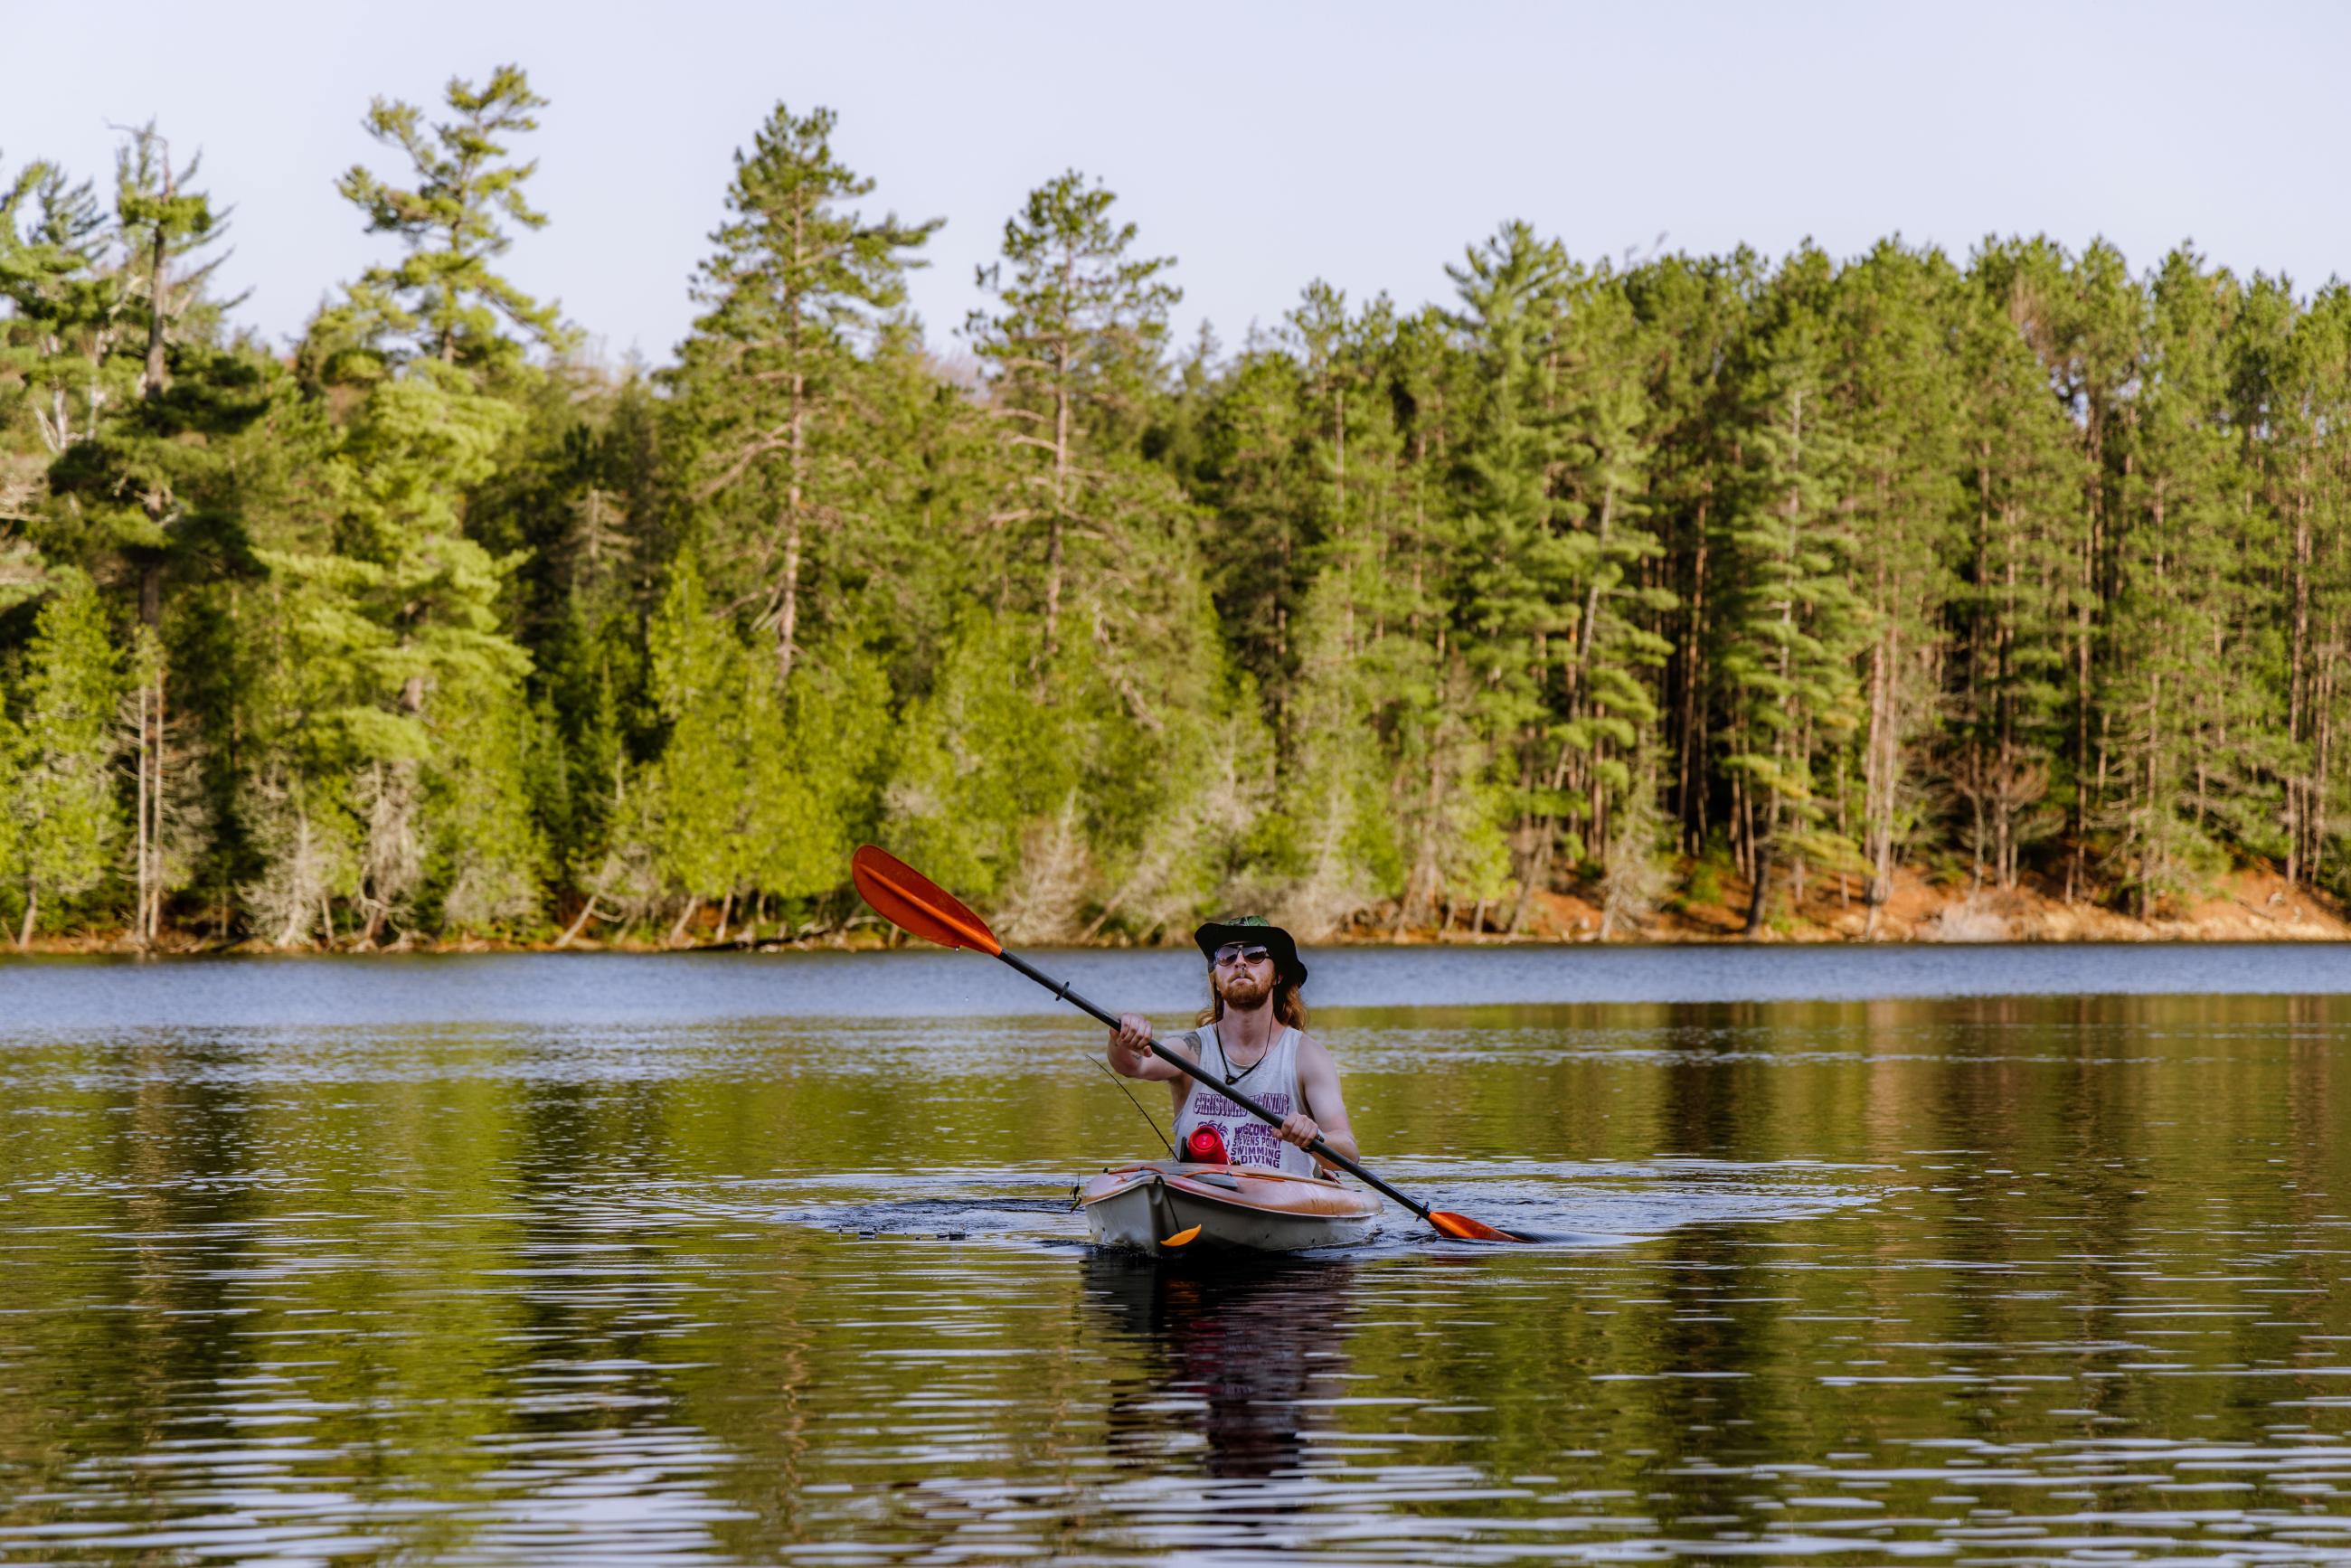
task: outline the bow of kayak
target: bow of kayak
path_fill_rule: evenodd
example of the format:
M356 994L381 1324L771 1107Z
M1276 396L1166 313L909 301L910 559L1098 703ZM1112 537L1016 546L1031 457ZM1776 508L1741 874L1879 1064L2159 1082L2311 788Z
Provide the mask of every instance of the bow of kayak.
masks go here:
M1338 1181L1290 1175L1266 1166L1184 1164L1162 1160L1108 1167L1087 1184L1078 1201L1094 1243L1168 1256L1209 1252L1282 1252L1353 1244L1365 1239L1381 1206L1375 1195Z

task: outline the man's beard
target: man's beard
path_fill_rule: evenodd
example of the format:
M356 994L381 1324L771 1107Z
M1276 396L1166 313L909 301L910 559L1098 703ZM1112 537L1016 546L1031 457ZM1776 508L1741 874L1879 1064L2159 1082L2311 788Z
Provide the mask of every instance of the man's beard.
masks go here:
M1273 980L1259 980L1254 974L1243 973L1223 981L1219 995L1228 1010L1251 1011L1265 1004L1272 993Z

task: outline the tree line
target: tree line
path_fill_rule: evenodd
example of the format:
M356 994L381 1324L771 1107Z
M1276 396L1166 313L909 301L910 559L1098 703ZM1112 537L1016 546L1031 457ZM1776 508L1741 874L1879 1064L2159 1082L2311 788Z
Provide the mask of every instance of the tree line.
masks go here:
M723 217L689 285L699 316L664 369L611 368L499 268L514 234L541 225L521 149L544 102L510 66L424 110L378 99L365 122L384 152L339 187L389 259L337 289L289 350L263 344L214 286L226 218L155 126L127 136L109 190L37 159L0 175L0 911L21 946L42 931L362 947L461 936L744 939L825 932L852 917L848 851L875 838L983 904L1019 939L1158 939L1217 909L1266 907L1308 936L1445 925L1520 931L1546 890L1583 891L1614 931L1736 882L1753 932L1827 888L1876 912L1897 869L2151 912L2252 861L2304 887L2348 892L2345 739L2351 616L2351 292L2214 267L2185 247L2137 276L2109 246L1988 239L1961 266L1930 246L1585 262L1520 222L1467 247L1447 307L1353 301L1319 280L1237 348L1168 340L1176 273L1086 174L1049 178L1010 215L958 347L926 337L904 291L939 224L876 212L827 111L777 108L736 155Z

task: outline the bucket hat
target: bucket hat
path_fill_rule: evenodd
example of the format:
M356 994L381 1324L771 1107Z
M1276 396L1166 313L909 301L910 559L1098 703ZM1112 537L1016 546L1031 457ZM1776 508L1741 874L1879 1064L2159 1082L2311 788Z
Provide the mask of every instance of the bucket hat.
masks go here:
M1295 983L1303 985L1309 972L1290 933L1259 915L1233 915L1204 924L1195 932L1195 940L1204 956L1213 965L1217 948L1229 942L1253 943L1264 945L1275 958L1278 971L1288 974Z

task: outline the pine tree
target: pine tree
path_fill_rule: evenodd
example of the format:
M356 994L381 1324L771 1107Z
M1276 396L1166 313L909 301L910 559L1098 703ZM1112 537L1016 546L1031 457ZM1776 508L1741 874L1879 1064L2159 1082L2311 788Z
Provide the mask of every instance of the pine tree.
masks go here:
M561 885L572 893L590 888L606 860L622 783L622 749L645 728L643 624L653 609L682 524L663 449L662 404L643 377L565 359L515 388L524 421L505 439L492 476L465 497L465 532L496 558L516 562L501 593L503 624L531 656L527 788L533 821Z
M2107 789L2109 712L2102 712L2096 696L2111 653L2108 634L2116 587L2117 497L2126 463L2126 426L2141 363L2147 302L2118 251L2096 241L2074 259L2043 238L1986 246L1973 268L1988 292L2001 302L2046 369L2053 396L2074 434L2081 497L2069 594L2073 614L2069 643L2072 806L2064 892L2069 899L2087 888L2093 825Z
M1602 915L1596 937L1604 942L1624 925L1635 927L1653 912L1671 886L1668 844L1671 825L1663 811L1655 772L1656 752L1646 747L1626 759L1628 784L1621 792L1622 805L1610 821L1602 853Z
M802 598L811 532L838 528L859 511L872 491L862 350L873 347L883 317L904 304L906 270L924 264L916 253L941 222L903 225L893 214L872 223L845 205L874 188L840 162L830 144L836 117L824 108L801 118L779 104L737 162L726 201L731 218L711 236L716 251L698 271L694 296L706 308L683 349L673 380L683 402L680 423L690 432L695 498L721 502L719 534L712 542L728 580L744 579L775 639L777 680L788 683L802 634Z
M1470 702L1480 736L1495 748L1497 771L1515 782L1519 883L1522 888L1545 875L1559 818L1587 818L1593 803L1589 790L1564 789L1575 741L1562 721L1560 680L1574 668L1583 602L1599 554L1596 541L1578 526L1584 508L1559 489L1575 439L1562 382L1562 339L1568 298L1583 276L1555 242L1541 240L1523 223L1510 223L1448 271L1465 308L1457 322L1479 361L1484 397L1471 440L1463 449L1466 525L1458 545L1456 624L1468 682L1455 682Z
M165 625L167 598L181 582L239 570L245 546L235 494L234 437L260 415L271 394L272 371L257 354L220 347L214 340L225 303L206 298L205 286L223 256L205 255L226 233L204 193L190 188L199 161L174 165L168 143L152 123L135 132L118 158L113 256L125 329L114 349L122 378L136 362L135 395L116 400L50 467L49 488L72 512L58 521L59 545L70 535L89 566L129 589L133 603L133 689L129 714L134 776L132 937L144 946L161 935L165 894L193 872L189 836L195 769L172 699L172 642L184 629Z
M1863 659L1867 717L1863 734L1857 813L1848 810L1849 784L1837 792L1839 836L1858 842L1868 868L1869 932L1890 893L1896 850L1923 813L1928 751L1942 720L1940 610L1955 597L1949 573L1960 501L1959 389L1950 357L1955 315L1963 309L1959 277L1938 253L1914 253L1888 241L1838 277L1831 329L1841 349L1839 412L1850 445L1848 572L1854 602L1866 608L1869 638ZM1977 771L1963 767L1954 776L1962 793L1981 801Z
M1316 543L1303 402L1309 394L1299 364L1290 354L1269 345L1245 354L1222 378L1216 398L1201 418L1200 470L1194 482L1213 510L1201 539L1222 633L1238 665L1257 682L1280 733L1284 733L1299 658L1297 619Z
M1163 277L1171 261L1134 257L1135 228L1113 218L1113 194L1071 172L1034 191L1005 229L1003 260L982 275L996 301L968 323L975 348L990 371L987 412L998 425L992 553L1001 573L989 596L1003 624L985 631L967 621L961 631L981 658L1011 656L1028 670L1038 732L1059 730L1075 749L1085 786L1043 800L1028 787L1005 792L1022 812L1017 872L1004 896L1027 936L1081 928L1086 906L1102 914L1105 886L1163 884L1175 865L1196 865L1198 843L1170 844L1160 824L1196 821L1196 758L1226 710L1228 687L1201 565L1198 516L1165 474L1143 457L1152 397L1162 384L1165 311L1179 295Z
M1947 776L1967 810L1971 858L2003 889L2017 886L2024 849L2056 831L2073 813L2064 808L2079 785L2070 772L2066 719L2072 684L2074 622L2085 585L2079 573L2087 531L2075 431L2050 391L2046 368L2032 349L2016 301L1985 288L1985 253L1978 254L1972 299L1960 302L1955 348L1960 514L1955 584L1949 589L1952 674L1942 739ZM1872 841L1872 857L1883 861L1893 845Z
M368 232L396 235L406 253L396 266L371 267L350 292L350 315L377 318L365 340L371 346L382 332L412 339L416 351L450 366L489 371L509 369L518 361L523 340L555 343L565 340L559 305L535 301L491 267L513 244L507 224L538 230L548 219L529 204L522 187L538 165L508 162L506 138L537 130L534 110L546 107L518 66L502 65L479 87L455 77L446 85L445 101L456 118L427 128L422 110L403 101L377 98L363 123L371 138L403 153L415 178L413 186L396 186L358 164L339 180L338 192L368 215Z
M840 885L843 865L859 843L872 835L889 729L889 690L881 664L862 647L817 644L791 685L780 697L763 677L751 680L749 846L752 852L747 880L761 893L803 908Z
M132 329L120 274L105 266L110 221L89 182L72 183L62 170L42 161L26 165L0 195L0 298L8 308L0 323L0 366L16 382L44 452L53 459L92 434L110 407L132 394L134 372L117 352Z
M8 685L0 682L0 910L5 910L26 885L25 861L25 825L19 814L19 772L25 764L26 737L8 711ZM19 946L30 937L20 935Z
M1409 489L1392 363L1399 323L1384 298L1352 315L1337 289L1310 283L1277 333L1254 336L1248 350L1212 380L1192 361L1197 436L1184 470L1191 488L1216 514L1203 540L1225 643L1254 685L1264 720L1235 709L1219 731L1216 816L1226 824L1210 883L1253 889L1248 900L1274 909L1301 932L1331 932L1401 891L1400 845L1387 799L1400 666L1426 659L1426 646L1406 635L1409 622L1429 610L1391 569L1408 555Z
M1604 881L1628 880L1624 897L1608 906L1623 915L1651 903L1646 842L1653 838L1654 803L1630 798L1656 788L1652 774L1634 768L1661 712L1652 681L1672 646L1654 627L1675 605L1675 594L1651 570L1664 551L1649 524L1650 408L1638 374L1642 334L1626 293L1605 271L1583 282L1571 297L1561 342L1561 390L1573 437L1557 480L1578 533L1590 540L1592 554L1556 711L1563 716L1551 785L1583 798L1584 856L1604 865ZM1552 843L1550 818L1544 818L1527 892L1547 881ZM1611 805L1635 818L1622 833L1612 827ZM1523 891L1510 927L1518 930L1527 904Z
M2222 866L2216 815L2241 831L2250 815L2277 815L2245 799L2256 789L2262 759L2252 748L2269 729L2266 651L2250 640L2244 574L2262 570L2273 545L2272 520L2246 504L2251 487L2239 466L2241 439L2231 427L2226 344L2242 295L2228 271L2207 273L2193 254L2177 250L2154 275L2143 386L2127 409L2128 475L2118 510L2123 526L2115 547L2116 594L2109 618L2114 656L2099 700L2113 727L2105 742L2115 767L2104 807L2135 908L2144 919L2162 900L2191 891Z
M354 168L339 188L369 214L371 231L396 234L408 252L399 266L371 269L341 305L320 313L298 357L298 371L318 390L360 400L336 435L328 466L340 515L330 532L261 556L308 601L305 625L327 645L312 655L342 678L328 711L348 780L337 792L360 826L360 943L439 919L462 928L486 909L514 919L518 889L540 884L544 842L508 805L521 794L517 779L528 656L505 631L498 604L517 561L493 556L465 528L467 494L489 478L524 416L508 392L529 384L522 342L501 332L501 318L540 341L561 343L554 307L538 305L488 267L508 246L501 217L538 226L520 188L534 166L508 164L499 136L532 129L538 100L517 68L506 67L482 89L454 79L447 99L459 118L426 135L415 109L379 99L369 118L371 131L410 155L417 183L408 190ZM446 895L463 885L499 890L448 910Z
M1284 709L1282 760L1276 812L1267 814L1256 835L1257 858L1288 873L1273 902L1294 930L1310 939L1333 932L1403 888L1403 850L1387 800L1394 768L1382 742L1382 708L1401 695L1393 663L1398 655L1424 652L1407 639L1385 637L1359 619L1361 589L1343 559L1317 576L1299 616L1300 658L1292 695ZM1236 769L1236 793L1248 775Z
M979 283L995 296L994 308L974 312L967 324L975 350L991 371L991 409L1005 424L1008 495L993 523L1041 543L1041 661L1058 653L1073 546L1085 557L1077 567L1089 590L1118 556L1138 512L1169 506L1175 497L1125 459L1144 422L1147 398L1159 380L1167 312L1181 292L1163 277L1173 259L1134 257L1136 226L1112 219L1114 193L1071 170L1035 190L1003 230L1002 260L980 270Z
M2351 891L2351 747L2345 744L2351 729L2351 288L2334 281L2311 302L2297 330L2304 399L2325 434L2316 459L2310 465L2306 507L2303 493L2294 496L2296 574L2289 582L2304 696L2300 708L2302 726L2293 738L2307 748L2308 768L2292 815L2306 853L2304 875L2312 884L2331 886L2340 897Z
M888 806L891 837L932 874L999 908L1008 904L1024 873L1024 837L1035 824L1055 821L1074 800L1090 757L1084 714L1070 700L1040 705L1007 672L1020 670L1034 650L1034 629L997 615L973 613L951 635L929 691L906 704L892 763ZM1083 893L1057 894L1040 926L1073 920ZM1078 874L1072 868L1052 881Z
M2293 512L2293 573L2288 580L2292 673L2300 676L2299 726L2289 736L2308 761L2289 817L2306 852L2299 866L2309 883L2329 887L2340 897L2351 894L2351 747L2344 744L2351 727L2351 287L2332 281L2308 306L2296 329L2296 386L2307 415L2324 434L2306 470L2296 464L2296 486L2289 493Z
M2351 446L2351 297L2335 285L2303 308L2284 280L2255 277L2235 318L2231 347L2234 423L2246 436L2245 460L2255 475L2265 526L2281 546L2278 574L2262 585L2266 631L2279 643L2279 685L2286 717L2283 736L2273 733L2282 807L2274 852L2290 882L2314 883L2323 862L2330 783L2323 753L2331 750L2335 724L2330 695L2343 685L2332 674L2344 644L2327 612L2341 603L2341 528Z
M1852 590L1848 568L1855 547L1842 502L1850 483L1851 440L1837 422L1830 336L1833 274L1825 256L1809 248L1787 259L1759 304L1759 320L1744 346L1739 443L1746 460L1720 540L1725 563L1719 654L1731 746L1722 762L1735 787L1734 825L1753 883L1746 932L1761 930L1776 873L1784 862L1800 879L1808 865L1842 866L1852 852L1837 831L1819 763L1858 726L1860 701L1852 660L1869 634L1865 610Z
M427 873L489 861L502 862L501 883L537 876L528 839L465 837L464 827L505 820L494 810L455 810L441 822L427 812L428 794L445 800L461 779L496 795L507 783L450 744L451 731L482 721L487 710L518 706L528 658L503 631L497 604L513 562L494 558L463 532L464 490L487 476L516 417L510 404L468 389L440 363L425 361L421 371L377 384L345 431L336 464L345 481L341 549L325 560L278 559L279 571L341 587L366 628L358 685L341 714L360 758L356 800L368 827L360 940L371 944L388 925L406 926L429 919Z
M1672 644L1660 685L1668 759L1661 769L1683 852L1698 855L1733 818L1729 792L1713 761L1721 749L1717 723L1726 698L1718 648L1726 584L1719 545L1735 493L1738 447L1736 350L1749 328L1761 263L1743 248L1729 257L1711 260L1666 256L1628 273L1623 287L1644 331L1649 520L1665 553L1658 585L1673 594L1676 607L1652 628Z
M1477 360L1463 348L1454 321L1432 307L1398 321L1382 357L1382 377L1399 413L1399 456L1394 481L1387 592L1368 602L1374 627L1362 658L1385 676L1371 700L1391 763L1388 804L1403 863L1394 907L1396 928L1426 922L1460 902L1475 906L1482 893L1498 896L1509 868L1498 813L1508 809L1492 782L1491 744L1468 712L1472 676L1462 656L1460 567L1475 517L1459 479L1462 455L1477 438L1484 392Z
M436 716L434 744L437 766L428 774L424 812L431 832L422 870L423 882L437 891L442 928L461 933L499 930L518 934L534 930L541 915L549 865L547 845L535 819L528 784L533 746L543 743L528 707L513 700L507 684L512 671L491 666L483 672L488 700L466 700L475 694L453 684Z
M208 722L221 738L225 852L214 869L217 894L233 904L251 935L279 947L337 937L334 905L356 895L360 823L350 809L350 789L362 755L356 734L375 723L367 664L388 639L357 602L369 569L334 552L338 503L335 488L347 476L336 461L340 437L326 398L279 397L242 445L243 509L261 577L250 585L231 581L220 616L228 668L215 671L218 712Z

